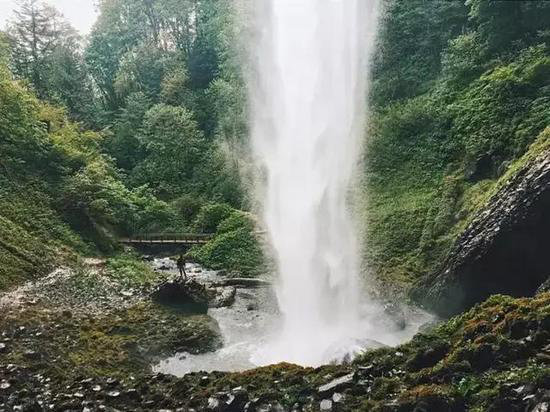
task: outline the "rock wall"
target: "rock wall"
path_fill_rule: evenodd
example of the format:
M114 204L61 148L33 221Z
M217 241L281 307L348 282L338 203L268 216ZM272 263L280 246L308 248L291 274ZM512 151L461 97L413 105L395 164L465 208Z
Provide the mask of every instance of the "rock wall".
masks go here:
M487 206L472 222L458 239L450 253L439 270L413 290L413 298L444 317L454 315L494 294L506 294L514 296L526 296L534 294L537 289L550 275L550 149L547 149L529 161L490 199Z

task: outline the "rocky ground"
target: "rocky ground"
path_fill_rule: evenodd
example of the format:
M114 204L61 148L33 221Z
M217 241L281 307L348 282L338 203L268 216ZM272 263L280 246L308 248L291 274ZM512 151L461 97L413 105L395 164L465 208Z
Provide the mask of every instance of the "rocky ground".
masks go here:
M215 321L205 315L155 301L152 296L171 285L178 285L172 273L164 269L153 270L149 264L140 262L134 257L123 257L112 260L90 259L77 268L59 268L44 278L0 295L0 410L67 410L73 408L84 388L77 390L74 397L67 397L65 389L75 382L95 382L94 378L104 377L106 382L102 385L94 384L89 389L98 396L110 394L114 381L132 380L139 376L150 373L150 364L180 351L197 353L214 350L222 344ZM224 288L208 290L196 282L189 282L187 288L200 290L206 300L210 299L213 305L230 304L231 291Z
M79 273L65 269L1 297L2 313L0 320L0 411L286 411L467 411L548 411L550 407L550 293L542 293L534 298L515 299L497 295L468 312L414 338L411 342L396 348L385 348L367 352L351 364L326 366L314 369L282 364L239 373L193 373L181 378L149 372L151 363L157 357L180 351L194 352L211 350L221 345L215 326L207 316L178 312L177 308L160 305L149 296L162 282L171 285L169 275L163 271L147 271L147 266L116 262L90 261ZM221 292L206 291L210 303L231 292L223 288ZM146 272L133 276L127 274L138 268Z

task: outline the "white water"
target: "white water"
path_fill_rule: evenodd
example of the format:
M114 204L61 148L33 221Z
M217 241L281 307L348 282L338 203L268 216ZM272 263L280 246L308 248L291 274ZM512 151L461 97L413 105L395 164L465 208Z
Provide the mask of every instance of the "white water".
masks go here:
M253 152L265 176L262 185L261 201L264 221L275 250L280 282L277 292L279 306L284 318L282 330L270 343L256 352L252 360L258 364L286 361L315 366L329 361L369 339L395 344L390 331L382 331L372 323L372 316L380 314L379 308L361 300L362 290L359 280L359 251L358 238L348 202L361 148L365 126L368 63L374 44L377 17L377 0L271 0L256 2L258 34L255 45L255 79L251 85Z

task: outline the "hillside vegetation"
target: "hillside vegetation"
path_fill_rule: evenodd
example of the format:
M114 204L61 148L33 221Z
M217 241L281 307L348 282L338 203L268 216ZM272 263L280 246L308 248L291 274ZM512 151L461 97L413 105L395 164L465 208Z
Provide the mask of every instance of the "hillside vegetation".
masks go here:
M79 255L111 254L119 250L116 237L146 232L218 232L217 224L200 228L201 216L216 207L226 208L230 214L248 205L238 174L240 158L229 156L245 143L246 134L244 97L240 72L231 43L235 36L234 12L227 0L163 2L107 1L101 3L99 19L85 42L56 10L36 0L22 2L7 30L0 34L0 221L0 289L46 273L58 263L77 262ZM248 221L234 219L232 228L223 232L235 254L212 252L216 244L196 256L204 263L245 273L257 272L261 254ZM253 257L239 250L238 244L254 248Z
M535 142L534 151L549 138L548 130L550 115L550 57L548 48L550 12L550 2L526 1L443 1L429 2L414 0L406 2L387 0L374 67L373 108L368 146L365 186L369 200L365 218L368 223L367 260L378 277L385 282L392 281L405 288L437 269L460 233L487 201L497 185L519 166L522 157Z

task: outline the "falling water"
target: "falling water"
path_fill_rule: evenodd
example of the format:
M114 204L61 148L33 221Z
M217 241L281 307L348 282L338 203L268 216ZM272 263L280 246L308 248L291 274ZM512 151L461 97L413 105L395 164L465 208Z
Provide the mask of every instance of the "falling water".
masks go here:
M361 286L359 280L359 248L356 228L348 203L351 185L358 162L365 125L368 63L373 46L376 29L377 2L373 0L270 0L257 3L258 37L254 46L256 77L251 86L253 151L263 174L261 200L264 221L274 247L280 280L277 296L284 321L279 335L255 354L256 363L289 361L307 365L317 365L330 360L340 348L352 345L360 339L376 338L361 312Z

